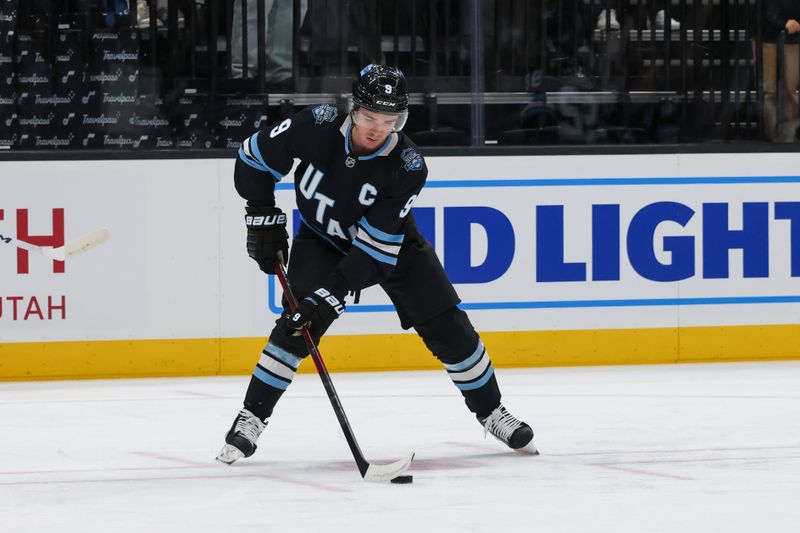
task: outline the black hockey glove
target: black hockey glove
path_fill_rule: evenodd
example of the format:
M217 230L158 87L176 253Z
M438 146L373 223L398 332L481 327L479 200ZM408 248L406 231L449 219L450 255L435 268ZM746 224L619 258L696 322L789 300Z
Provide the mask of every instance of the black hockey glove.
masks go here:
M262 271L268 274L274 274L275 263L279 261L278 252L282 252L283 262L288 261L288 235L286 229L286 215L278 207L258 207L246 205L247 247L248 255L256 261Z
M299 303L296 311L288 316L287 325L290 329L299 331L305 326L310 327L313 325L315 331L321 335L333 322L337 318L345 311L345 305L343 299L344 295L338 296L333 294L326 288L320 287Z

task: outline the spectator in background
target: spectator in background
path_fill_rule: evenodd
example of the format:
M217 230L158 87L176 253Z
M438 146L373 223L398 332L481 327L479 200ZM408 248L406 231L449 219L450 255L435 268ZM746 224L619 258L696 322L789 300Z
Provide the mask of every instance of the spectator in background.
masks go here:
M266 82L274 87L285 83L292 78L293 9L294 0L265 0L265 28ZM231 47L232 78L250 78L258 76L258 13L257 0L235 0L233 8ZM247 73L243 72L243 36L242 1L246 1L247 65ZM305 16L308 0L301 0L300 23Z
M55 0L37 0L21 1L18 0L9 2L2 2L3 7L2 10L6 15L5 22L10 23L13 21L16 25L16 29L22 31L30 31L36 29L41 29L43 21L46 21L48 17L56 12L56 5ZM3 28L3 32L0 37L6 37L6 31L13 28Z
M310 32L310 43L308 59L313 76L341 77L341 84L332 84L329 80L317 89L327 92L349 90L351 73L366 64L384 63L381 47L380 21L378 15L385 3L366 0L314 0L310 6L307 21ZM400 2L400 6L404 7L411 2Z
M796 140L796 132L800 122L798 118L798 99L797 90L800 78L800 3L796 0L763 0L761 4L762 8L762 24L760 45L763 56L761 77L762 75L764 98L764 113L763 118L765 140L779 142L792 142ZM778 107L776 95L779 80L777 79L778 53L778 40L782 31L786 32L782 86L782 99ZM758 33L753 38L753 56L757 55ZM780 117L777 111L780 106Z

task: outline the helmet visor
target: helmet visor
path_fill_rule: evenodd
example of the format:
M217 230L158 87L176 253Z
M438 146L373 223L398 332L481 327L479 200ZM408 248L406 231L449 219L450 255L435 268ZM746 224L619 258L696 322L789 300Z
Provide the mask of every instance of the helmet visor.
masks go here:
M351 114L351 119L355 125L367 129L373 129L388 133L401 131L407 121L408 115L408 109L398 113L388 113L385 111L373 111L364 106L354 105Z

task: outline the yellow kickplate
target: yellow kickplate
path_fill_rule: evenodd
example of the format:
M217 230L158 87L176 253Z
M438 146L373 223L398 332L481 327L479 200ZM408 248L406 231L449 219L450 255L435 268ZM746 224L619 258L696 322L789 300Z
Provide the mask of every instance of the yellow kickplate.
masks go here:
M485 332L481 336L495 367L526 367L728 361L800 359L800 325L751 326L504 332ZM0 343L0 380L23 380L230 375L250 374L267 340L262 338L234 338L230 339L187 339L26 343ZM428 351L421 339L415 334L329 336L323 339L320 349L329 369L335 372L439 369L441 365ZM300 372L314 372L313 363L303 363Z

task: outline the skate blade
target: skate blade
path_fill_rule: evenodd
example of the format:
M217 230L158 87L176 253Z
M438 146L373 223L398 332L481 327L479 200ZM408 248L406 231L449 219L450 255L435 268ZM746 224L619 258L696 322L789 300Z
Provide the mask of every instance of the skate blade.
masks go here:
M541 454L534 445L532 441L526 445L518 449L514 450L514 452L523 455L527 455L536 456Z
M244 457L244 454L240 450L229 444L225 444L217 456L215 461L225 464L230 465L239 459Z

